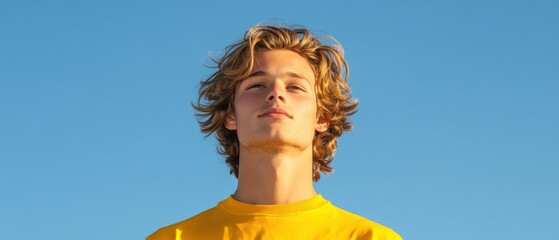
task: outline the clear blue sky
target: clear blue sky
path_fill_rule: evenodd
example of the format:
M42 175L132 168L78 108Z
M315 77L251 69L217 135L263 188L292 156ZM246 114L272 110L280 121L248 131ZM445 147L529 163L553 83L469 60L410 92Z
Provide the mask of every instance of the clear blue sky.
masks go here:
M555 239L559 213L559 24L559 1L496 1L225 1L1 1L0 10L0 239L141 239L158 228L184 219L213 206L235 190L236 182L215 150L215 141L201 135L189 103L195 100L198 82L210 74L208 53L219 55L225 46L241 38L246 29L262 21L273 22L280 18L288 23L301 24L322 34L333 35L344 45L351 72L350 83L360 103L353 132L342 136L334 163L335 173L322 179L316 186L319 192L339 206L391 227L407 239L443 240L490 239Z

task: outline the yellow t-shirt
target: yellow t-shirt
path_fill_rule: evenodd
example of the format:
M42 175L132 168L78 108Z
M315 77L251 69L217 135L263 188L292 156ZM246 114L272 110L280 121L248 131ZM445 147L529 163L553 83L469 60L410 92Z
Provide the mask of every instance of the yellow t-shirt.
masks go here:
M184 221L162 228L150 235L146 240L181 240L192 239L196 240L233 239L285 239L289 240L304 239L335 239L402 240L400 236L389 228L352 213L348 212L333 205L319 194L310 199L293 203L273 205L254 205L240 202L230 197L222 201L218 205Z

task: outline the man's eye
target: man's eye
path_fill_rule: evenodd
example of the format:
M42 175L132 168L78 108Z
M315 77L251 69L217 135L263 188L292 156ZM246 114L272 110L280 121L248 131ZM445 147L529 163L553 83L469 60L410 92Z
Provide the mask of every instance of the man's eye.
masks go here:
M288 87L288 89L297 90L305 91L303 90L305 89L301 87L296 85L292 85Z
M266 87L262 84L254 84L250 85L247 89L259 88L263 88Z

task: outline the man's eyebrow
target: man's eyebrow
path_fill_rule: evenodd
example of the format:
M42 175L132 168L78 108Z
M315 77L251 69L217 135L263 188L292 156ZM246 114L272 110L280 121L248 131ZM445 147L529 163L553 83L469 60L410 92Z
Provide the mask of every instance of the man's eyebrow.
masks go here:
M293 78L297 78L305 80L309 80L307 79L303 76L297 73L293 72L287 72L286 75Z
M285 75L289 76L287 77L297 78L309 81L305 77L297 73L293 72L286 72ZM251 73L247 78L259 76L268 76L269 74L267 72L263 71L258 71Z
M268 75L266 72L262 71L257 71L255 72L254 72L248 75L247 78L258 76L263 76Z

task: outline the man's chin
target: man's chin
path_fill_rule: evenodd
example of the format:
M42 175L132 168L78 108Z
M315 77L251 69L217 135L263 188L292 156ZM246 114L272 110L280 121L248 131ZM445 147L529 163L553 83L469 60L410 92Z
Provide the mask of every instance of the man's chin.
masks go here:
M287 137L283 135L279 134L281 135L272 135L265 137L253 138L248 141L245 142L247 146L254 147L278 148L285 147L296 147L300 146L305 145L305 141L301 141L304 139L299 139L292 137Z

